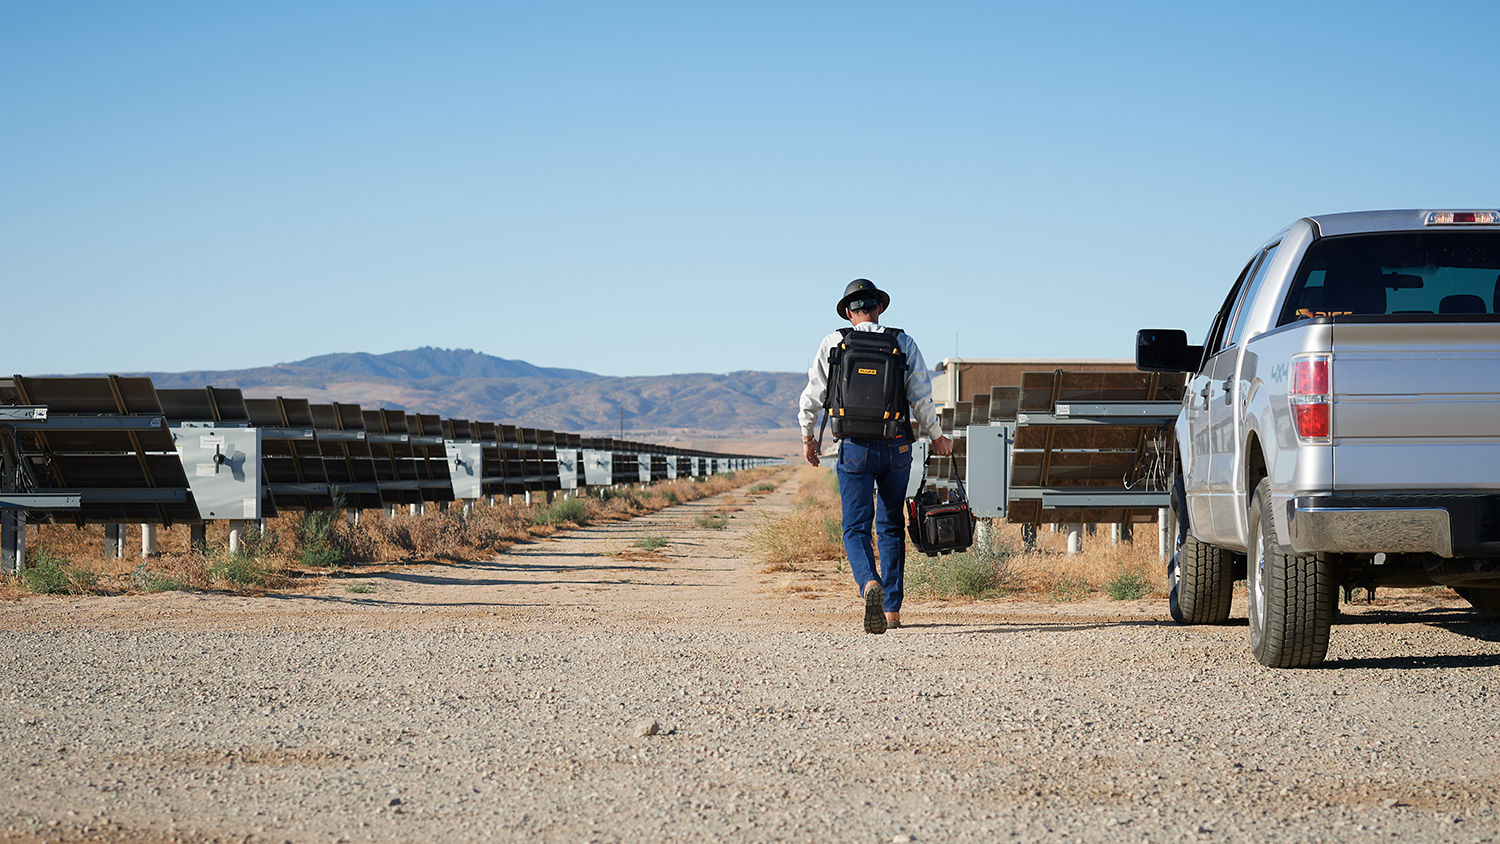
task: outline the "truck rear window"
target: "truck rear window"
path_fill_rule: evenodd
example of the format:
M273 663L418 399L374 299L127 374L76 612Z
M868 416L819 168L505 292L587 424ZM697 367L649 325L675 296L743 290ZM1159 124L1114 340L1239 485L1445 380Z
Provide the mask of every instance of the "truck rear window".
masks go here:
M1500 311L1500 232L1425 231L1351 235L1325 238L1310 245L1294 280L1277 325L1323 316L1358 315L1489 315Z

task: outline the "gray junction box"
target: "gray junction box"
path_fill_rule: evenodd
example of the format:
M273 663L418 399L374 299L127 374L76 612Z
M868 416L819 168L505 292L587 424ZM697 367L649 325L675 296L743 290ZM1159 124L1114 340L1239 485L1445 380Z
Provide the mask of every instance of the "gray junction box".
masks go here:
M586 485L593 487L606 487L613 484L613 453L609 451L586 449L582 451L583 456Z
M576 490L578 482L577 471L579 456L579 450L572 448L560 448L555 451L561 490Z
M966 428L968 469L966 483L971 508L975 516L983 518L1002 518L1006 517L1010 478L1010 452L1015 436L1015 424L1010 422L970 426Z
M453 492L455 500L478 500L482 494L482 446L472 442L445 441L445 449Z
M200 516L203 520L252 520L262 518L261 489L261 432L259 428L218 426L213 423L188 423L169 426Z

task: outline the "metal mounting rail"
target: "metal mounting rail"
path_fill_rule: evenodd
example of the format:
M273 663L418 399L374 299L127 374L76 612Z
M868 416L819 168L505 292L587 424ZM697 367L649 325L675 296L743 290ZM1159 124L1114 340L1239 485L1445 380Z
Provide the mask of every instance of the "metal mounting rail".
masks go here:
M260 428L261 435L264 440L316 440L316 430L312 428Z
M8 492L0 493L0 509L33 510L75 510L81 508L81 494L69 492L14 493Z
M1069 490L1026 490L1026 492L1039 492L1043 509L1096 508L1163 508L1169 505L1170 493L1166 491L1134 491L1073 489ZM1013 490L1012 499L1031 497L1018 495L1022 490Z
M158 415L86 415L56 414L44 414L41 418L7 420L4 424L17 430L71 430L75 431L98 430L131 431L158 431L163 429L165 417Z

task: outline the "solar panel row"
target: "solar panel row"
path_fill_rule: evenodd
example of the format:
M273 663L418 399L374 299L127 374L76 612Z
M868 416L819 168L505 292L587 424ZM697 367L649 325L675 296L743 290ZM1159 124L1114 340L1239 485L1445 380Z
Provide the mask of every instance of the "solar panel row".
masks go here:
M491 496L574 490L585 487L699 476L775 462L765 457L707 452L471 420L286 397L246 399L238 388L155 389L148 378L116 376L67 378L18 376L0 382L0 505L14 534L18 520L161 524L265 518L281 511L344 506L355 510L415 506ZM607 467L604 473L587 471L590 456Z

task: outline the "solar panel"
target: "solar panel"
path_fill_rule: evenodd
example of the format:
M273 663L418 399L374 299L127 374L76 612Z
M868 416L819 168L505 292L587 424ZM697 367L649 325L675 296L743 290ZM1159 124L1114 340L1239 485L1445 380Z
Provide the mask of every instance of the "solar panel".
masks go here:
M1168 424L1176 417L1185 381L1181 376L1130 372L1105 373L1057 371L1023 373L1018 395L1015 439L1011 454L1010 499L1007 511L1008 521L1034 524L1062 522L1120 523L1153 521L1166 501L1165 482L1149 467L1169 458L1164 452Z
M326 475L335 495L342 498L347 505L361 509L383 507L377 473L358 404L309 404L308 408L313 424Z
M199 514L150 379L112 376L84 378L29 378L18 375L0 387L0 399L13 404L46 406L45 419L11 420L6 426L11 442L7 445L8 459L21 477L20 491L42 494L79 493L78 509L31 512L27 517L34 520L70 520L77 524L134 521L170 523L197 520Z

